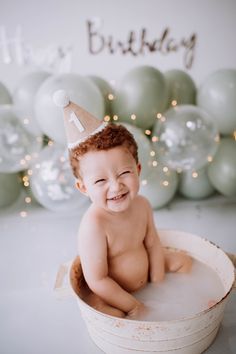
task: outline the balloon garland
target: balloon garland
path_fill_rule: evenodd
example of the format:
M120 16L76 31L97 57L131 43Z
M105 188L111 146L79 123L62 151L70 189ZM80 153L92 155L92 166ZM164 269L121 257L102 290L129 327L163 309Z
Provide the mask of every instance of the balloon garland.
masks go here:
M183 71L174 69L163 73L156 68L148 66L140 66L127 73L122 79L116 88L101 77L95 76L83 77L74 73L54 75L41 71L29 73L17 85L15 91L11 95L4 84L0 82L0 178L1 182L0 207L6 207L14 202L18 197L23 185L27 190L25 202L30 204L33 199L46 208L53 211L61 211L78 209L87 201L74 188L75 182L70 169L66 148L63 123L60 110L52 103L52 94L56 89L65 88L74 101L105 121L124 124L134 136L139 148L139 156L142 166L140 193L148 197L154 209L167 205L178 192L185 198L194 199L206 198L217 192L227 197L236 196L236 69L222 69L210 74L198 89L190 75ZM23 211L20 216L24 217L28 214Z

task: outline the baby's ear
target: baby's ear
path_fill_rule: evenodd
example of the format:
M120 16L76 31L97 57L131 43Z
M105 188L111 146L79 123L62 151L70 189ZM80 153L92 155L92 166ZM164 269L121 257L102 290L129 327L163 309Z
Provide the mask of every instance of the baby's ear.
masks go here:
M80 192L86 195L87 195L87 191L85 185L84 185L82 180L79 179L76 181L76 185L75 183L77 190L78 188Z
M140 163L137 164L138 175L140 176L140 172L141 174L142 167Z

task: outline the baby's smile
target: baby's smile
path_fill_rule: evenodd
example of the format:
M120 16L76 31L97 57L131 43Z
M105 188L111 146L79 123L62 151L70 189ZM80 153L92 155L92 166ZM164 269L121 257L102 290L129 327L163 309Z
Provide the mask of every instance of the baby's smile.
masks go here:
M111 198L107 198L108 201L118 201L124 198L128 195L128 192L122 194L120 194L116 196Z

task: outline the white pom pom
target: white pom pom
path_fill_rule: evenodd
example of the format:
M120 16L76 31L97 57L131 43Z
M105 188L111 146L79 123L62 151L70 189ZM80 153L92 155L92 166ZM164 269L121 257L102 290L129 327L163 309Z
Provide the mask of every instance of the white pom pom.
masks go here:
M56 105L63 108L67 106L70 102L69 98L65 90L57 90L53 95L53 100L55 104Z

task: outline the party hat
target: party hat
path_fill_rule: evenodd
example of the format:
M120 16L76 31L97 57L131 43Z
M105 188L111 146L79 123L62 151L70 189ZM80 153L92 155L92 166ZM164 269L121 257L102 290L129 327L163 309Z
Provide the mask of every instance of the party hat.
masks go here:
M54 103L58 106L64 108L64 122L67 139L69 149L74 148L91 136L95 134L104 129L107 124L104 122L98 119L78 105L70 101L70 100L65 90L59 90L54 93L53 98Z

